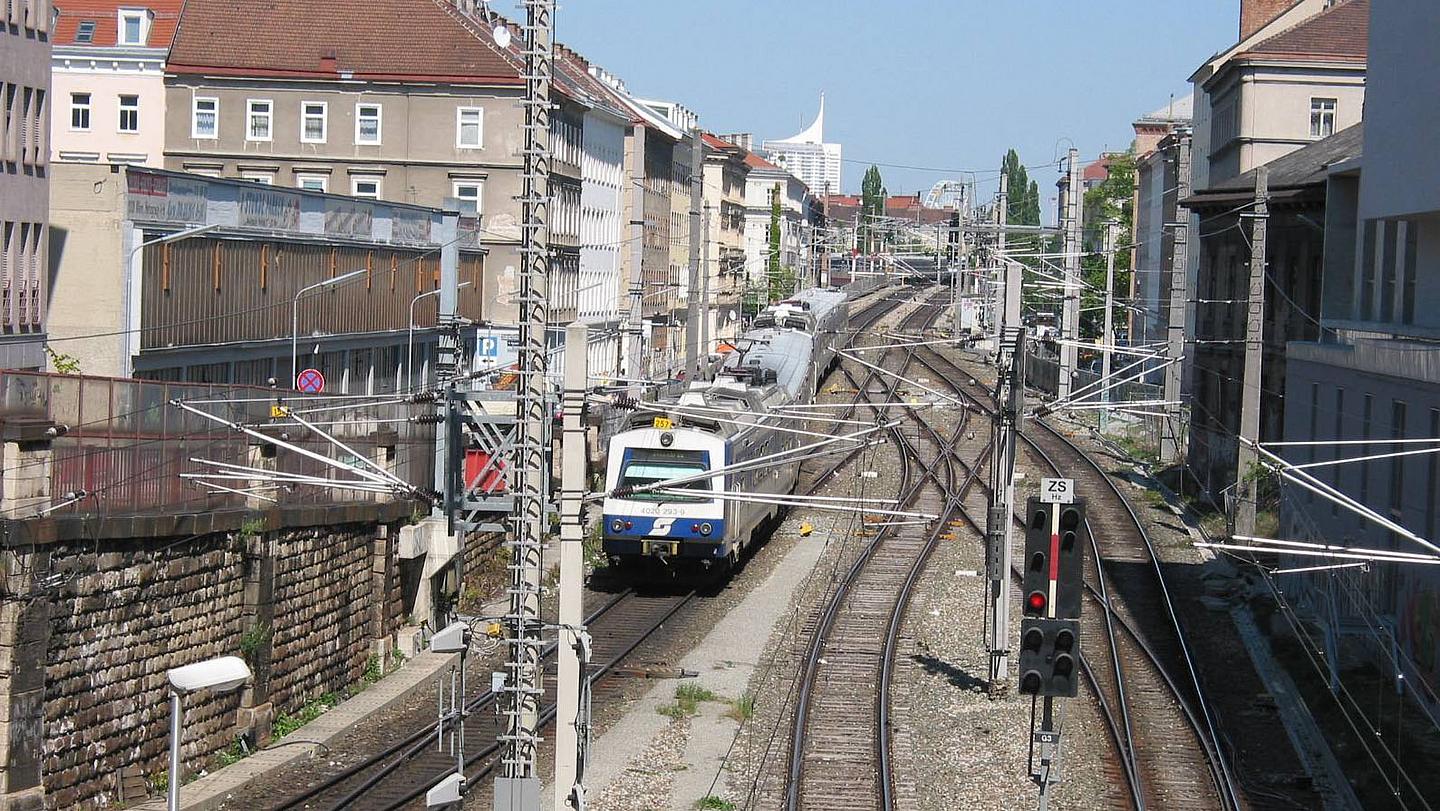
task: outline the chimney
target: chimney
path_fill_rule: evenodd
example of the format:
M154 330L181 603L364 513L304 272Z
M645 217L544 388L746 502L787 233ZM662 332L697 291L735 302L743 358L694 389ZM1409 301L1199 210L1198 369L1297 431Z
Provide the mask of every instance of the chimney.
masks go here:
M1239 39L1243 41L1277 18L1292 6L1296 4L1297 0L1240 0L1240 22Z
M325 72L334 73L337 69L337 53L334 48L324 50L320 58L320 70Z

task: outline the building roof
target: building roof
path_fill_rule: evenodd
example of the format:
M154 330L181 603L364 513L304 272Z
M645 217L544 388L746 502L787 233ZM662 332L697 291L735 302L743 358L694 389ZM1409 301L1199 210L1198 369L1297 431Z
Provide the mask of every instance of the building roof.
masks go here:
M1343 0L1335 5L1279 33L1252 46L1241 56L1333 61L1366 61L1368 52L1369 0Z
M153 13L145 47L169 49L185 0L141 0L137 2L126 2L122 0L64 0L56 6L57 17L52 43L57 46L119 47L118 13L121 8L134 9L145 8ZM93 22L93 32L88 41L77 41L76 36L82 22Z
M168 72L339 79L344 72L357 79L386 80L434 80L473 84L522 84L521 72L496 46L488 32L443 0L280 0L258 3L238 3L233 0L187 0L167 65Z
M1136 120L1135 124L1163 124L1186 123L1191 121L1193 117L1193 105L1194 97L1192 93L1177 99L1172 99L1169 104L1142 116Z
M751 152L746 154L745 161L746 165L752 169L772 170L778 172L785 172L785 170L778 166L763 158L755 153Z
M1282 196L1296 196L1292 193L1324 185L1332 166L1361 156L1363 149L1363 124L1356 124L1339 132L1265 164L1268 170L1267 188L1272 192L1280 192ZM1192 208L1220 205L1253 197L1257 169L1199 191L1182 203Z
M774 141L767 141L767 144L820 144L824 142L823 132L824 128L825 99L822 92L820 96L819 110L815 119L805 130L791 137Z
M723 140L708 132L702 133L702 139L705 144L710 147L719 150L736 150L740 148L736 145Z

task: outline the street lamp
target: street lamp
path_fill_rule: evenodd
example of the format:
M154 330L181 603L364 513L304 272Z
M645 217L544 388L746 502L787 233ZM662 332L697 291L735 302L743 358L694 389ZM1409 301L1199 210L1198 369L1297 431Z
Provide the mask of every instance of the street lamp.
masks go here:
M169 775L167 789L167 810L179 811L179 790L181 779L180 752L181 744L182 698L193 693L206 690L219 693L229 692L239 688L251 678L251 670L240 657L227 656L167 670L167 676L170 686L171 718Z
M441 294L442 288L424 292L415 296L410 304L409 317L409 330L407 342L407 350L405 372L405 379L407 387L411 382L410 377L412 372L413 360L413 337L415 329L415 305L421 299L426 297ZM472 283L467 281L457 285L457 290L468 286Z
M298 367L298 301L307 292L324 287L335 285L368 271L362 268L304 287L296 293L292 302L292 363L291 378L292 388L297 385Z

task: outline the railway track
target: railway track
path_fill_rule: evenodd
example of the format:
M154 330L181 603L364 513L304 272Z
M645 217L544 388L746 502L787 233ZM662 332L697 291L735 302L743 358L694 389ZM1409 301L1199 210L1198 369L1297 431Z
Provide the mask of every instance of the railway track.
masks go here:
M921 421L913 422L920 430L912 437L898 427L889 431L903 463L897 503L941 516L929 526L885 522L851 565L823 605L803 661L792 731L785 805L787 809L893 808L896 800L895 771L891 754L890 684L897 643L910 594L954 509L955 503L973 485L975 465L963 464L951 448L966 430L964 414L950 436ZM892 376L877 393L871 385L879 375L871 369L862 382L842 365L842 370L879 420L895 409L914 414L915 408L874 405L876 393L886 402L895 401L902 381ZM933 309L922 305L902 320L901 330L923 329L936 318ZM913 358L913 348L899 353L888 351L874 365L901 369L902 375ZM878 689L869 701L857 700L856 686L876 685Z
M1199 685L1189 647L1166 586L1160 562L1144 526L1116 485L1077 445L1043 421L1031 419L1021 437L1034 464L1076 481L1078 491L1087 495L1093 547L1086 574L1088 608L1082 624L1082 651L1103 651L1103 655L1082 655L1082 663L1116 747L1132 807L1139 809L1239 809L1243 807L1207 699ZM989 393L967 383L972 376L940 351L924 347L917 354L919 362L934 373L958 382L954 389L980 409L990 410ZM965 517L978 530L979 523L968 512ZM1014 519L1023 532L1024 518L1018 515Z
M413 805L427 790L454 769L454 756L436 746L438 722L430 722L366 758L292 796L276 807L282 809L351 809L387 811ZM605 601L586 621L594 641L592 673L593 699L597 706L609 700L617 685L606 678L659 628L691 602L699 591L689 589L673 594L647 595L627 590ZM467 783L474 787L491 776L498 763L501 718L490 710L496 707L496 696L487 690L466 703L465 746ZM874 323L890 309L882 292L861 314L863 324ZM801 490L810 493L853 458L858 450L839 459ZM542 703L541 726L549 725L554 715L554 679L549 679ZM553 669L554 644L544 651L543 665Z

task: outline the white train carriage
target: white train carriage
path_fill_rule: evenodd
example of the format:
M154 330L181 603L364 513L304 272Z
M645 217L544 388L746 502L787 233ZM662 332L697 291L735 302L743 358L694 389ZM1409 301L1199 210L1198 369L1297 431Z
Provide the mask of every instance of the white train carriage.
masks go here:
M812 337L812 357L814 361L812 383L816 385L832 369L838 358L837 351L844 343L844 332L848 324L848 296L842 291L825 288L810 288L767 308L758 315L753 324L754 329L782 329L802 332Z
M791 330L763 329L745 333L713 383L696 382L677 398L636 412L629 429L618 434L610 441L606 487L611 494L603 502L603 551L618 563L655 559L698 562L706 566L733 563L756 538L758 528L778 516L781 508L774 504L706 495L716 493L779 496L792 492L798 479L798 464L773 465L757 469L722 472L707 477L704 473L799 446L806 437L781 428L793 427L794 419L765 416L779 407L809 400L811 341L807 334ZM635 489L676 479L689 479L664 492Z

